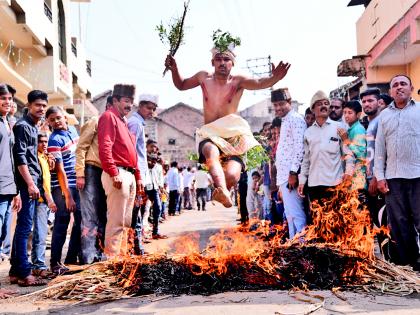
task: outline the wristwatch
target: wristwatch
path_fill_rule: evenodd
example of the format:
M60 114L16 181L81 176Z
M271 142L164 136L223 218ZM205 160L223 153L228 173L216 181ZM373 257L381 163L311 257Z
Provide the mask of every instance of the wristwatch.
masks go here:
M290 170L289 175L298 175L298 173L293 171L291 171Z

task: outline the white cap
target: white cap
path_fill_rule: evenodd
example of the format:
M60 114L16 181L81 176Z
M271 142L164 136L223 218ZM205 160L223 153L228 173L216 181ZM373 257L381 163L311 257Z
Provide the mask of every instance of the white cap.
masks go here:
M159 96L155 94L141 94L139 97L139 103L142 102L149 102L154 103L157 107L158 105Z

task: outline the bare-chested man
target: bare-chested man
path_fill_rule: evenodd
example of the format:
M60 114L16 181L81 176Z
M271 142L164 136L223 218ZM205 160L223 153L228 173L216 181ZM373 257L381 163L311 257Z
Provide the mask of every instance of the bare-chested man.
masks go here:
M248 124L236 114L240 99L245 89L252 90L264 89L272 86L286 75L290 65L282 62L276 67L272 64L272 76L258 79L253 79L238 75L230 75L235 59L235 55L231 50L221 51L213 48L212 66L214 67L214 72L201 71L189 78L183 79L179 73L175 59L170 55L166 57L165 66L171 71L174 84L179 90L186 90L201 86L203 97L204 120L205 126L196 131L199 136L202 129L206 131L201 133L201 138L198 147L201 162L205 161L216 188L213 197L217 201L221 202L226 207L231 207L232 203L228 189L236 185L240 177L241 171L244 165L240 155L259 143L253 138ZM208 135L225 127L229 129L220 134L216 138ZM223 144L219 142L226 140L228 150L224 150ZM247 127L250 132L242 133ZM238 143L242 150L237 150ZM222 168L221 159L223 163Z

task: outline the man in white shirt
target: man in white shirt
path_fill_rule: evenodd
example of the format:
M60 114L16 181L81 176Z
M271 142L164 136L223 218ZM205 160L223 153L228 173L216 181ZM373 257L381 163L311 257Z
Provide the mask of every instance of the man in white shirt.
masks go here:
M179 196L180 184L180 179L178 169L178 164L176 161L172 161L174 162L171 162L171 167L166 175L166 182L168 186L169 194L169 200L168 213L170 216L174 216L175 214Z
M271 100L276 116L282 119L280 136L276 154L277 184L279 188L279 193L282 197L287 221L289 229L289 239L293 238L295 234L300 232L306 227L306 216L304 210L303 198L297 194L297 188L299 184L298 175L304 155L304 133L307 127L304 118L293 109L291 103L291 97L287 88L275 90L271 92Z
M195 172L194 177L196 190L197 208L198 211L202 210L205 211L206 203L207 195L206 197L208 187L210 183L209 177L208 173L204 172L201 165L199 165L198 168L197 172ZM201 201L201 206L200 203L200 199Z
M411 265L416 271L420 271L420 258L419 243L420 219L420 103L413 100L411 96L414 88L410 78L404 75L398 75L391 78L390 85L391 96L395 99L379 116L378 127L375 144L374 169L374 174L377 179L377 187L380 192L385 195L386 206L390 227L392 245L391 260L395 263L402 265Z
M152 235L152 239L163 239L167 237L158 233L159 218L160 216L161 208L160 191L163 186L160 186L159 181L155 167L157 163L157 154L150 154L147 156L148 162L148 167L150 182L145 185L145 191L149 200L151 201L152 205L153 226Z
M192 184L194 174L191 171L191 167L187 167L187 168L183 170L183 187L184 185L183 194L183 208L189 210L193 209L192 208L191 197L190 191Z

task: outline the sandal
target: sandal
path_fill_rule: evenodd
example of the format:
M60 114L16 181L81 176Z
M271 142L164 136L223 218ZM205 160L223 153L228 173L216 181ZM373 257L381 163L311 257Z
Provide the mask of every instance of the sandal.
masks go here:
M22 287L38 286L42 286L47 285L47 283L46 281L39 278L32 276L34 275L30 275L25 278L21 279L18 280L18 285Z
M53 278L54 276L55 275L51 272L45 269L36 269L32 270L32 275L39 278L48 280Z
M18 284L18 280L20 279L16 276L9 276L10 285L11 284Z

